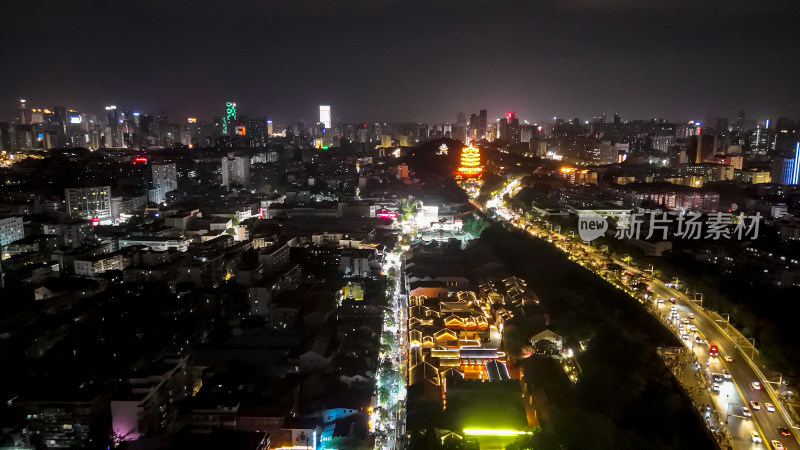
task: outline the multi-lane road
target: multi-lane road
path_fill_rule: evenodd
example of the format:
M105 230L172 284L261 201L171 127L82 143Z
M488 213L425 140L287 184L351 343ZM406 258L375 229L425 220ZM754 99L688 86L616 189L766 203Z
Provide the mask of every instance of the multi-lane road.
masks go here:
M790 420L764 379L760 378L744 354L748 349L743 349L722 329L729 324L715 322L705 312L684 295L656 280L648 282L652 293L665 300L657 307L657 314L663 317L671 316L669 299L674 298L677 314L676 322L685 319L696 327L689 340L683 341L692 351L699 364L699 372L712 383L714 374L722 374L726 370L731 376L718 382L719 392L712 392L716 410L730 432L733 448L741 449L766 448L776 450L782 448L800 450L800 439ZM579 249L584 260L609 258L590 245L574 244L562 235L549 230L542 230L502 206L502 196L516 188L517 184L512 182L489 203L496 208L498 215L514 226L527 230L534 236L547 236L560 248L569 253ZM620 261L613 261L637 276L644 275L641 271ZM709 345L716 345L719 350L719 357L712 357L709 353ZM741 408L746 405L751 409L751 417L745 416ZM766 411L767 402L775 406L775 412ZM755 380L762 385L760 390L753 389L752 384ZM763 442L754 442L753 435L754 430ZM751 405L752 400L759 404L760 410L754 410ZM789 430L790 436L780 435L781 428ZM585 267L594 270L594 265L586 263ZM557 245L568 241L567 245ZM698 344L695 337L701 338Z
M714 395L717 410L721 417L725 417L735 448L754 448L751 437L752 431L757 431L761 436L764 443L757 447L776 449L771 441L778 441L787 449L800 449L796 433L783 415L777 410L779 403L766 389L765 380L760 379L745 359L745 355L740 348L727 334L720 330L720 324L713 321L685 296L657 281L650 281L650 286L654 294L664 299L675 298L679 318L686 318L697 327L697 332L703 340L701 344L688 343L700 364L703 375L713 382L713 374L721 374L727 370L732 377L719 382L720 392ZM709 345L716 345L719 350L719 357L710 357L709 352ZM665 301L659 308L659 312L666 315L669 301ZM777 429L786 427L793 436L782 436ZM751 411L751 417L743 416L742 406L748 406ZM767 411L765 403L770 403L776 407L775 413ZM751 406L750 401L758 402L761 410L754 410ZM760 390L754 390L751 384L756 381L762 385Z

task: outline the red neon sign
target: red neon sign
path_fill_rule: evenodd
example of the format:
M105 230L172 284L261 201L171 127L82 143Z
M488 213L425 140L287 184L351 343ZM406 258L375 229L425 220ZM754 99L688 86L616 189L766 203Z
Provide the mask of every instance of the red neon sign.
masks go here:
M398 213L390 211L381 211L376 214L378 217L386 219L395 219L398 215Z

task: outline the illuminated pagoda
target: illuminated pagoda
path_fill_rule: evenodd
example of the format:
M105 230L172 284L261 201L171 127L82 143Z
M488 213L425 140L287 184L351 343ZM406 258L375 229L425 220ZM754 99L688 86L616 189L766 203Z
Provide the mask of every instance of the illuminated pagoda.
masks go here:
M478 177L482 174L483 168L481 165L480 156L480 149L473 146L471 140L467 147L463 148L461 154L461 164L457 172L458 178L474 178Z

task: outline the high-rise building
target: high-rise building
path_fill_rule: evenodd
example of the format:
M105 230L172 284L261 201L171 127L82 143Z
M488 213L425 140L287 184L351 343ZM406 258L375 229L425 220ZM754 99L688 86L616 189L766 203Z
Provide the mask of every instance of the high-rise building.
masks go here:
M170 163L168 164L152 164L151 167L152 183L155 188L162 188L165 193L176 190L177 188L177 172L175 163Z
M466 126L466 114L463 112L458 112L456 121L457 125L462 126Z
M467 134L467 139L479 139L479 116L475 114L471 114L468 122L466 136Z
M320 105L319 109L320 113L320 117L319 122L323 124L326 129L331 129L332 125L331 106L329 105Z
M13 217L0 218L0 247L5 246L13 242L24 238L23 220L22 217Z
M608 141L602 141L597 148L593 155L593 160L595 160L598 164L603 165L614 164L618 162L619 151L617 147L613 145Z
M713 155L715 150L716 136L708 134L693 135L689 138L689 142L687 154L689 163L701 163L705 161L705 159Z
M104 147L120 147L123 141L120 128L119 127L119 118L116 105L105 106L106 114L106 120L104 136L105 140Z
M25 99L20 99L19 109L18 116L18 120L20 124L30 124L32 120L31 119L31 112L27 108L27 103Z
M11 151L16 150L16 139L14 135L14 128L13 123L5 122L0 122L0 151Z
M71 218L99 219L100 223L106 222L111 220L111 197L110 186L95 186L97 187L73 188L69 188L65 189L65 195L67 203L67 212Z
M774 160L773 163L771 175L772 182L780 184L791 185L798 185L800 181L800 141L795 146L795 153L793 157L789 158L780 157Z
M271 120L267 120L267 132L268 136L272 136L273 132L273 121Z
M736 127L737 131L745 131L745 126L746 128L745 122L746 118L744 110L740 110L737 116Z
M506 142L508 142L507 136L508 134L508 118L504 117L497 120L496 128L497 126L497 132L496 139Z
M511 144L515 144L520 143L520 127L519 120L515 113L511 112L507 112L508 126L508 134L506 137L506 141Z
M478 130L477 128L478 139L485 139L487 136L487 109L480 109L478 117Z
M222 179L222 185L228 187L236 185L247 187L250 185L250 161L248 156L237 156L231 153L221 159Z
M542 158L546 157L547 153L547 142L543 140L535 139L529 142L529 149L533 156L537 157Z
M786 118L780 118L776 121L775 134L775 154L782 155L791 154L794 150L795 145L798 141L798 127L794 121Z
M465 141L468 136L467 120L465 112L458 112L457 117L456 123L458 130L458 134L457 138Z

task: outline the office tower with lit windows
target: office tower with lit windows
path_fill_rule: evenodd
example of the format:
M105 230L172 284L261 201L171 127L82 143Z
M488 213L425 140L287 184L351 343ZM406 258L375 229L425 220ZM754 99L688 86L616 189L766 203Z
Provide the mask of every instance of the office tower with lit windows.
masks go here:
M319 105L319 123L323 123L326 129L331 129L332 125L331 106L329 105Z
M98 219L102 222L111 220L111 197L110 186L94 186L96 187L70 188L65 189L65 194L67 206L67 212L70 217L88 219Z

